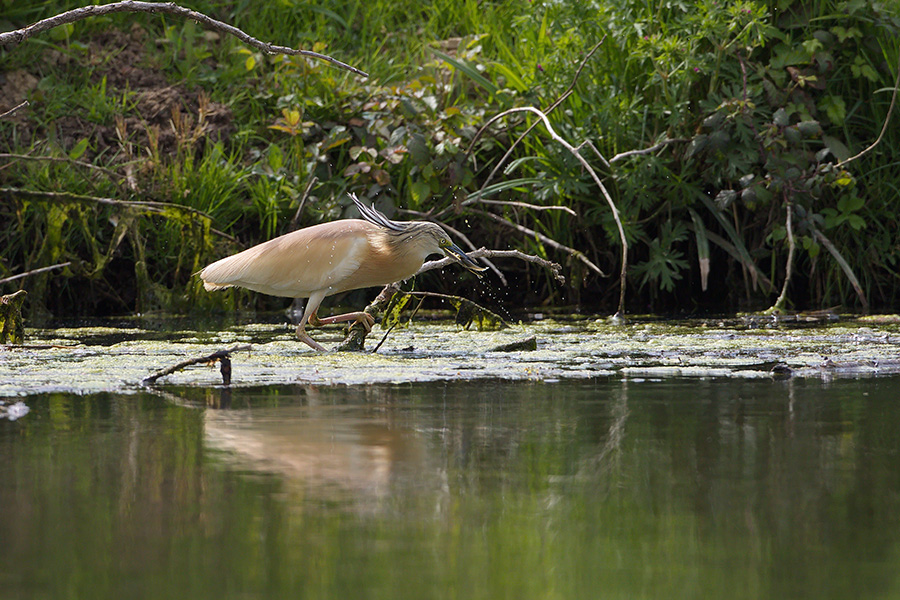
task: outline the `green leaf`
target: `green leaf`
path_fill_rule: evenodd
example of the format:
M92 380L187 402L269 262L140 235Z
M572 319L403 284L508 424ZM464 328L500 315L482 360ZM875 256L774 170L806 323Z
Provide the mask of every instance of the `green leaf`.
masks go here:
M518 179L508 180L487 186L483 191L470 193L467 197L468 200L481 196L489 196L502 191L528 185L538 185L546 182L542 179L538 178L520 178Z
M333 20L347 30L351 29L349 23L337 13L331 10L316 5L312 3L308 3L303 6L304 10L308 10L319 13Z
M836 125L842 125L846 117L846 104L842 97L831 95L826 95L819 104L819 109L824 111L832 123Z
M50 38L55 41L63 41L67 39L71 36L74 31L74 24L68 23L51 29L50 34Z
M88 147L88 138L83 138L78 141L69 153L69 157L73 160L77 160L84 154Z
M817 257L820 252L820 246L814 242L810 242L806 248L808 255L812 258Z
M428 182L420 180L413 182L410 186L410 194L412 199L416 206L420 206L431 196L431 188Z
M743 265L747 268L751 275L752 283L755 290L759 282L759 277L760 271L754 262L741 237L736 230L733 224L718 210L713 202L706 194L698 193L697 196L701 201L715 217L719 224L726 232L733 245L738 258Z
M279 146L273 144L269 146L268 159L268 163L273 171L278 171L283 165L283 152Z
M805 41L802 44L805 49L809 55L813 55L818 51L824 49L822 43L817 39L813 38Z
M812 137L820 135L822 132L821 124L814 120L801 121L797 126L801 134L806 137Z
M545 160L544 157L536 156L526 156L514 160L509 163L503 170L504 175L508 175L517 169L521 165L533 161L538 161L542 162Z
M837 206L838 210L845 213L851 213L858 210L864 206L864 200L859 196L853 195L851 196L844 196L838 201Z
M857 214L852 214L848 216L847 221L852 228L856 231L860 231L861 229L865 228L866 224L865 220Z
M689 213L692 220L696 242L698 255L698 260L701 277L701 289L706 292L708 281L708 276L710 268L710 259L709 246L706 229L702 220L696 212L692 209L688 208Z
M431 51L437 56L455 68L465 74L479 85L491 95L495 95L499 88L487 79L473 66L467 63L458 60L446 54L435 49Z
M492 64L492 68L505 78L507 84L519 92L523 92L527 91L529 87L521 77L512 68L502 63L498 62Z
M877 73L871 65L865 64L860 69L861 75L870 81L874 82L878 81L879 77Z
M850 150L841 141L834 137L825 135L822 139L826 146L839 161L844 161L851 156Z
M791 122L790 118L790 114L783 108L779 108L772 117L772 122L781 127L787 127Z

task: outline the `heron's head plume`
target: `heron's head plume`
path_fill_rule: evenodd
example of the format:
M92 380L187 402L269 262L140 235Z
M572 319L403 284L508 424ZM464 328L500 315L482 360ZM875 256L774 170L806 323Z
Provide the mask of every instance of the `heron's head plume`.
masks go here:
M415 245L421 249L426 256L430 254L443 254L455 260L468 270L478 275L487 269L476 264L464 251L451 241L448 235L439 225L429 222L398 222L390 220L373 206L367 206L358 199L354 193L349 195L365 220L369 222L384 228L395 246L408 245Z

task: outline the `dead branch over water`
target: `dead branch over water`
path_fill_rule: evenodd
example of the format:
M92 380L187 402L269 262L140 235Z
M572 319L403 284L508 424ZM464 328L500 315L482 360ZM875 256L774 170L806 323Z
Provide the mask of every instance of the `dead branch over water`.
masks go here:
M230 357L232 353L251 349L251 345L235 345L228 349L220 350L204 356L185 360L167 368L158 371L142 380L142 384L146 385L153 384L159 379L193 365L198 364L211 364L216 362L220 362L220 370L223 380L224 385L230 385L231 381L231 364Z

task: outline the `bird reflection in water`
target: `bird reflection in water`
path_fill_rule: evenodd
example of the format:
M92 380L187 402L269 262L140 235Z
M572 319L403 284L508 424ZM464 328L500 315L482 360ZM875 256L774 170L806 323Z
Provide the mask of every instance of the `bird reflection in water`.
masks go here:
M302 492L298 497L320 497L365 512L377 510L394 497L406 497L412 489L435 493L445 488L440 468L431 462L426 443L416 431L394 424L388 413L373 411L371 406L319 406L301 405L224 410L206 410L204 416L205 440L208 447L223 453L220 459L243 470L275 475L283 479L288 490ZM315 398L315 388L306 388L307 396Z

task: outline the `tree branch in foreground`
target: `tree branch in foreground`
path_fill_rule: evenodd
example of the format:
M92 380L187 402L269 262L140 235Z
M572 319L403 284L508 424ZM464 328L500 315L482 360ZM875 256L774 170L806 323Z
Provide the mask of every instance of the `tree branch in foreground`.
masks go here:
M14 107L1 114L0 115L0 120L10 117L21 109L29 105L29 102L26 100Z
M516 250L491 250L482 248L466 254L471 258L514 258L535 264L548 269L556 280L561 284L565 284L565 278L561 273L562 267L558 264L533 255L528 255ZM358 322L351 325L345 339L335 350L340 351L363 351L366 337L370 333L362 323ZM374 300L363 311L374 318L376 313L384 311L394 294L400 291L399 282L386 285ZM457 261L449 258L426 262L419 270L416 275L435 269L441 268Z
M175 15L193 20L217 31L234 36L246 44L269 54L299 55L326 61L334 65L367 78L367 73L331 57L312 51L295 49L260 41L235 27L193 10L179 6L171 2L162 3L131 0L125 0L108 4L87 6L71 10L40 21L21 29L0 33L0 46L15 46L33 36L61 25L71 23L91 17L121 12L144 13L163 13Z
M251 345L235 345L230 348L218 351L205 356L186 360L164 369L158 371L142 380L142 384L146 385L155 383L159 379L193 365L198 364L210 364L216 362L220 362L220 370L223 380L223 384L227 386L231 384L231 369L230 354L237 351L250 350Z
M4 284L16 280L60 268L62 268L72 265L71 260L66 262L57 264L32 270L22 273L1 279L0 280L0 284Z

